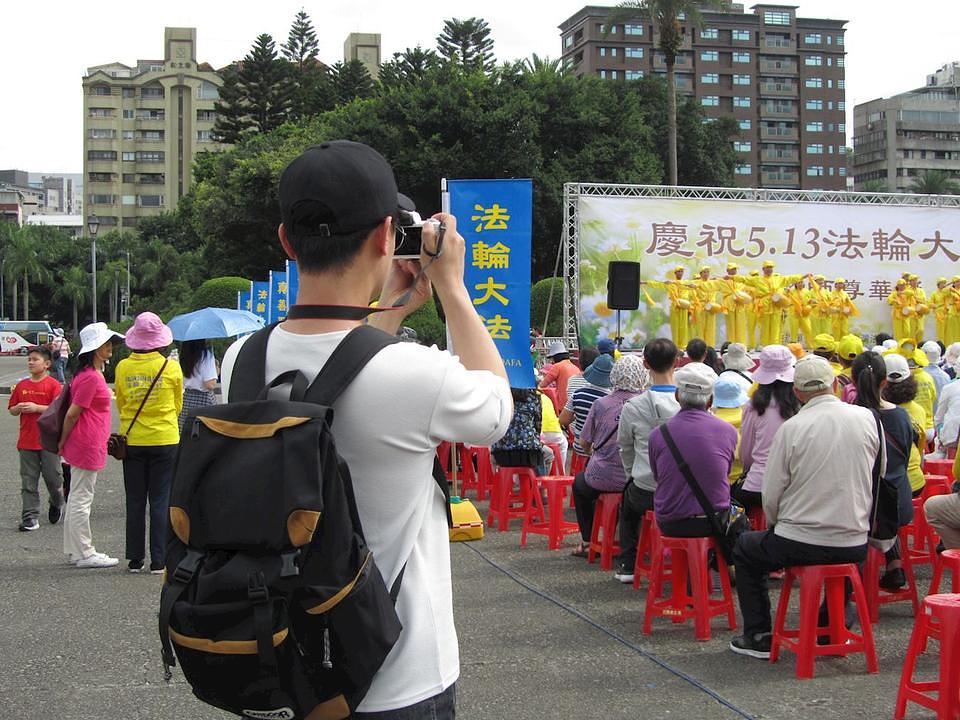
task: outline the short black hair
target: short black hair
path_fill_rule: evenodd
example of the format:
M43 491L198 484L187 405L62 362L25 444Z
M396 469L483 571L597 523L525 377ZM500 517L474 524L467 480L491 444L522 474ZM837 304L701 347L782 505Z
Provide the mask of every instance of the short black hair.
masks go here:
M329 211L324 204L317 201L314 211L299 209L297 219L284 226L289 244L296 257L298 268L301 272L316 273L345 268L355 259L367 238L380 226L382 220L369 227L345 234L325 236L316 233L314 227L329 215ZM392 218L392 225L395 230L399 219L399 214L395 212Z
M38 346L30 349L27 355L35 353L41 355L44 360L52 362L52 354L50 348L43 346Z
M644 360L652 371L661 373L665 372L674 366L677 358L678 349L672 340L665 338L657 338L644 346L643 352Z
M876 345L882 345L886 340L895 339L889 333L881 332L876 335L875 342Z
M687 357L694 362L702 362L706 356L707 348L705 341L699 338L692 338L687 344L685 350Z
M590 346L580 347L578 358L578 364L582 371L584 370L592 364L599 356L599 352L596 347Z

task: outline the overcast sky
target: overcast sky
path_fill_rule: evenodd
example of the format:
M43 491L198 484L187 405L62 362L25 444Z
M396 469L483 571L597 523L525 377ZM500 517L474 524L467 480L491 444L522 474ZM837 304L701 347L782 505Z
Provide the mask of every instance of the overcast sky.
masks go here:
M331 64L342 58L343 39L351 32L381 33L384 59L409 46L432 47L445 19L481 16L491 25L497 60L519 59L533 54L558 58L561 52L558 25L587 4L581 0L554 0L542 3L511 0L421 0L413 4L382 0L329 0L324 4L290 0L248 3L219 0L170 0L149 4L114 0L80 3L70 0L53 0L38 6L22 1L4 3L0 61L6 91L0 114L0 169L12 168L43 173L82 172L82 78L89 66L119 61L132 66L138 58L161 59L164 26L197 27L198 59L219 68L245 55L258 34L268 32L280 43L285 40L294 14L303 7L311 17L318 32L321 59ZM923 86L926 75L947 62L960 58L957 30L960 26L960 3L955 0L914 0L908 4L883 0L796 0L799 17L825 17L848 20L846 39L846 81L848 116L857 103Z

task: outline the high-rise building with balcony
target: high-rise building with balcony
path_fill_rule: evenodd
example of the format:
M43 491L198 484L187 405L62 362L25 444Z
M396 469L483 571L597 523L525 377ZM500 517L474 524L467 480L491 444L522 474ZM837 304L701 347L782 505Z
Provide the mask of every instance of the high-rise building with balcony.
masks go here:
M887 98L881 98L857 105L854 109L854 158L855 190L876 188L891 192L907 192L912 190L915 177L931 170L941 171L953 179L960 179L960 63L954 61L928 76L926 86Z
M725 12L703 12L703 23L697 28L680 19L684 40L675 65L678 98L691 97L700 105L706 118L732 117L739 123L741 134L733 144L738 160L734 176L737 186L777 188L843 190L846 186L845 68L844 20L800 18L796 6L757 4L746 14L742 4L732 4ZM646 15L638 15L635 19L606 27L612 7L587 6L561 24L562 61L578 73L620 82L667 74L663 53L659 49L659 30Z
M208 63L197 63L195 28L168 28L164 32L164 58L160 60L138 60L134 67L117 62L88 68L83 80L83 105L85 216L97 214L102 229L136 226L139 218L174 209L191 184L193 158L198 151L221 148L211 138L216 116L214 108L223 81Z

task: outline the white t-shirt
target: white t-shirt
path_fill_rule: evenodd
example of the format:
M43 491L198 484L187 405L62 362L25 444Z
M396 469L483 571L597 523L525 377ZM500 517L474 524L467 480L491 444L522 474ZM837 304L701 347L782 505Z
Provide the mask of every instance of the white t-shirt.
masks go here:
M512 415L512 401L508 382L487 371L467 371L457 358L444 351L408 343L395 343L377 354L336 402L332 430L338 451L350 467L358 510L366 539L389 588L406 562L406 566L396 607L403 630L357 711L378 712L405 707L439 694L459 678L459 652L453 616L449 540L442 495L432 475L435 448L442 439L487 447L505 434ZM266 381L288 370L299 369L311 383L347 331L310 335L293 334L279 327L272 333L267 351ZM230 380L237 352L244 340L239 340L228 349L222 364L223 397L228 397Z
M201 357L190 377L184 378L183 389L191 389L205 391L204 383L213 380L217 380L217 371L215 359L212 351L207 351Z

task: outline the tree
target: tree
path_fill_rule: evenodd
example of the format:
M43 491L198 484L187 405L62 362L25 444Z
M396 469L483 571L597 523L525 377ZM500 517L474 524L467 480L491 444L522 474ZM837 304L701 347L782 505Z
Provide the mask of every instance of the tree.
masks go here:
M886 180L874 179L864 183L861 189L862 192L881 193L885 193L889 192L888 186Z
M295 17L289 32L288 39L281 47L282 54L295 68L301 75L306 68L316 61L319 47L315 30L309 17L302 8Z
M445 21L441 34L437 36L438 51L449 63L460 66L467 71L491 71L494 67L493 40L489 37L491 31L485 20L474 17L463 20L455 18Z
M935 170L926 170L916 176L913 180L911 190L915 193L921 194L944 195L949 195L960 194L960 184L946 172Z
M607 33L613 24L641 17L650 19L659 34L659 49L663 53L666 72L667 94L668 177L670 185L678 185L677 144L677 114L675 69L676 59L682 45L685 28L680 18L684 17L686 23L699 27L702 21L701 8L722 8L728 0L626 0L618 5L608 18Z
M425 83L428 77L437 70L440 64L440 57L432 50L425 50L419 46L413 49L407 48L403 53L395 53L390 61L381 65L378 80L382 88L392 88Z
M39 243L35 226L26 225L18 229L10 236L4 249L5 270L14 281L14 313L16 318L16 285L21 277L23 281L23 294L22 319L29 320L29 314L30 278L43 279L49 274L42 262L38 250Z
M561 60L547 57L542 58L534 52L531 56L523 61L523 71L530 74L558 74L564 71Z
M88 300L91 284L90 276L79 266L72 266L65 269L60 275L58 283L54 287L54 296L72 304L72 326L74 335L79 331L79 309Z
M278 58L274 41L269 34L260 34L248 55L237 66L235 72L225 72L220 101L215 105L218 115L214 130L218 139L223 142L235 143L251 131L263 133L277 128L289 119L294 89L291 77L291 65L285 60Z
M357 99L364 99L372 96L374 91L374 82L364 64L358 60L352 60L345 63L339 62L334 65L331 71L331 79L337 104L345 104Z

